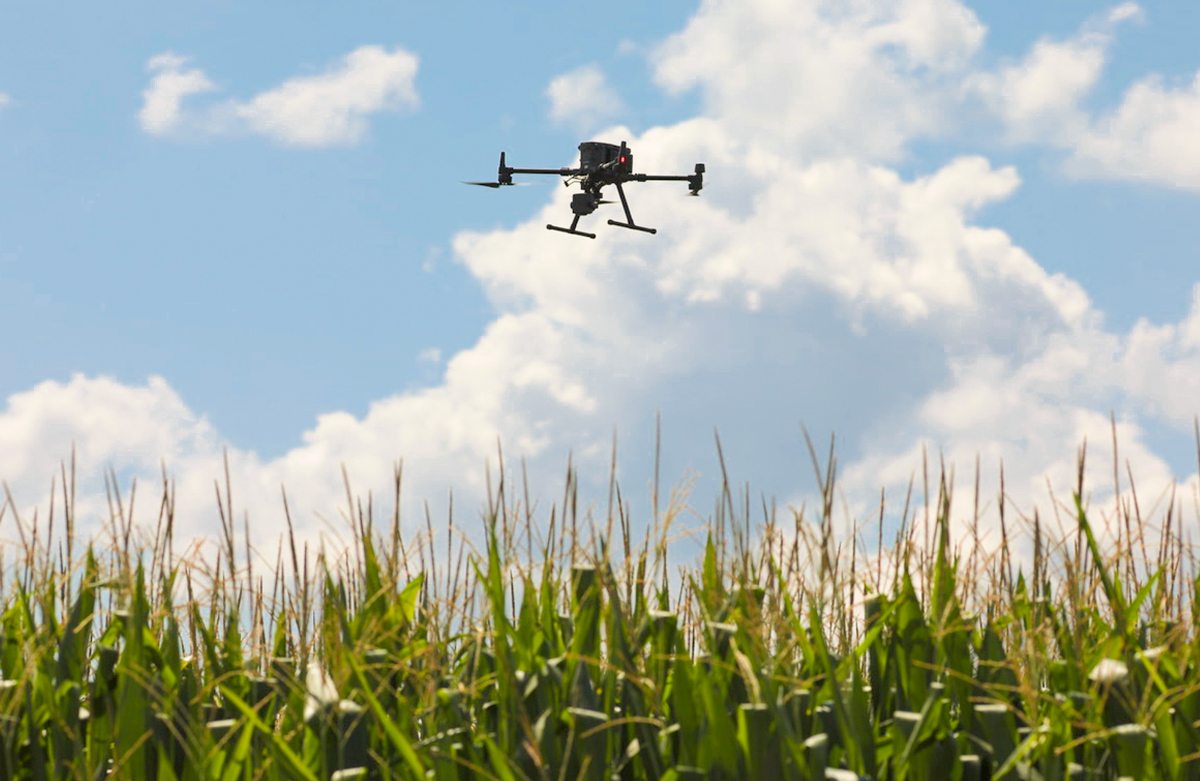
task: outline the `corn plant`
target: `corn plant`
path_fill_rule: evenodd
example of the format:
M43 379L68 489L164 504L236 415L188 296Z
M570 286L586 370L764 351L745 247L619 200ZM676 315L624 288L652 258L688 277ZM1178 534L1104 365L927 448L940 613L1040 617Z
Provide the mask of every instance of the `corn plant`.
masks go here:
M1110 551L1100 541L1078 490L1070 531L1056 541L1035 524L1034 566L1030 572L951 535L952 501L944 482L933 504L928 547L918 545L910 524L891 551L879 547L870 566L856 539L840 548L832 527L832 500L812 519L793 511L790 526L766 509L757 537L725 489L695 565L671 569L669 550L681 507L676 503L635 542L632 521L619 501L605 523L581 531L571 476L566 500L540 528L529 510L498 491L489 505L478 552L463 538L438 559L431 540L403 540L398 516L388 536L377 534L371 512L351 503L352 551L299 557L292 536L267 582L253 577L251 551L238 558L230 506L220 508L225 535L214 555L177 558L171 543L173 501L165 495L161 525L139 547L122 503L115 502L113 545L67 539L51 556L53 533L38 535L7 505L26 542L4 569L0 607L0 779L203 781L401 779L533 781L763 778L796 781L866 778L902 781L1000 779L1200 779L1200 581L1169 521L1157 555L1131 565L1135 536L1127 535ZM822 477L822 496L834 496L832 467ZM63 501L67 529L75 527L70 501Z

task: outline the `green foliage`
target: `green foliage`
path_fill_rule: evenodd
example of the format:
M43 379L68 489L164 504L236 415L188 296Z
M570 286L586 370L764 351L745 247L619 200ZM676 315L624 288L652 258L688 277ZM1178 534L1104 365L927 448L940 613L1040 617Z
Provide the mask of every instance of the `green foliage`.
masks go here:
M725 522L707 530L698 564L672 578L666 566L670 519L635 547L621 517L623 560L612 555L608 530L591 550L578 545L577 519L552 516L550 541L520 557L517 541L532 538L532 516L505 505L502 493L494 499L481 553L436 559L431 544L413 555L394 527L390 543L373 535L370 516L357 511L355 549L346 557L276 572L269 591L235 560L233 539L226 540L211 572L202 560L174 559L160 543L145 550L87 548L80 561L57 560L32 544L6 572L0 618L0 780L135 779L162 781L402 780L609 781L766 778L793 781L864 778L922 781L1155 778L1200 781L1200 642L1194 621L1200 578L1183 570L1181 553L1131 565L1132 541L1108 554L1078 498L1073 537L1056 544L1060 575L1049 574L1050 548L1035 550L1034 577L1012 576L1004 557L970 565L950 535L950 497L941 495L932 523L933 549L924 553L905 540L892 555L886 589L881 550L873 574L844 564L834 547L828 503L811 539L800 514L791 540L768 515L759 542L725 536Z

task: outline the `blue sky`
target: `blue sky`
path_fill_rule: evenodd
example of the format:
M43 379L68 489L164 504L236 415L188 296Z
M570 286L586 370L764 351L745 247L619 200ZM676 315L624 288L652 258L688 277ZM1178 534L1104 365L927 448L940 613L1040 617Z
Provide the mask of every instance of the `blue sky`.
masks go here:
M1200 9L1194 3L864 1L850 14L841 3L671 2L604 4L602 14L555 2L509 9L478 1L436 6L211 3L195 10L132 2L102 10L13 1L0 8L0 327L0 474L32 505L74 441L93 487L106 467L153 475L162 459L206 502L219 452L228 450L241 470L247 505L265 516L281 481L325 515L346 463L364 488L381 489L393 460L405 457L415 494L476 496L497 436L554 497L568 451L601 474L614 428L622 439L623 476L638 496L646 479L655 414L664 416L666 478L714 474L713 428L719 429L736 476L784 503L811 491L800 423L822 438L837 431L852 508L910 475L921 447L1016 470L1029 486L1065 473L1083 436L1095 443L1114 414L1149 481L1187 480L1195 470L1190 420L1200 409L1200 312L1196 300L1200 175ZM710 167L704 197L693 203L679 188L646 186L630 192L637 219L663 229L655 238L602 227L596 243L543 231L548 218L567 219L567 193L553 182L497 192L458 184L492 176L501 148L515 165L569 165L579 139L631 140L644 171L686 173L697 159Z
M662 3L651 19L638 5L583 23L569 7L548 2L525 13L501 13L490 3L461 4L442 13L384 3L360 4L352 14L327 5L217 4L184 13L147 4L119 13L74 10L68 16L40 3L4 4L0 69L11 104L4 112L2 226L5 331L23 336L4 345L3 393L84 371L135 383L160 373L237 444L275 456L294 444L319 413L337 408L363 413L369 400L437 378L415 358L430 346L449 354L474 342L492 313L475 284L448 260L449 240L459 229L504 225L532 208L541 193L515 190L493 199L465 190L458 181L493 175L501 147L536 164L564 165L575 151L576 132L547 123L546 85L553 77L580 64L602 60L623 83L623 100L639 102L642 126L675 118L695 100L665 100L649 85L643 56L616 53L623 41L647 46L671 31L690 10L685 3ZM137 126L148 59L167 50L188 57L219 85L223 97L246 97L296 75L320 71L366 43L402 48L419 56L419 108L373 117L361 143L298 151L260 137L176 140L148 136Z

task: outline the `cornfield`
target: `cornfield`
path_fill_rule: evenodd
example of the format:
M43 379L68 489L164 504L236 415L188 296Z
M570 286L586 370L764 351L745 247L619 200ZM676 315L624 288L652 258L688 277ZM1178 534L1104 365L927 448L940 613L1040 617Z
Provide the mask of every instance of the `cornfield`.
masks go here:
M463 535L403 534L398 514L378 527L373 510L349 499L346 518L355 542L342 556L297 549L293 534L282 540L273 568L237 540L232 506L217 501L225 535L206 556L178 556L173 546L173 501L166 483L158 527L139 531L114 484L110 542L75 540L71 479L64 473L59 504L39 526L20 519L11 495L0 518L22 541L3 558L0 654L0 779L211 781L395 779L554 781L741 779L893 779L900 781L1003 779L1200 779L1200 580L1172 506L1147 550L1148 519L1125 514L1113 542L1095 533L1078 485L1067 532L1055 538L1038 519L1008 519L998 554L950 534L954 507L944 480L928 508L927 543L907 509L894 545L865 554L857 532L838 536L833 525L834 469L820 476L824 505L812 516L765 507L758 521L724 489L692 564L671 563L683 529L678 499L638 526L619 497L599 523L579 515L571 469L564 500L539 521L500 485L488 504L478 549ZM1015 563L1007 548L1020 527L1032 533L1032 560Z

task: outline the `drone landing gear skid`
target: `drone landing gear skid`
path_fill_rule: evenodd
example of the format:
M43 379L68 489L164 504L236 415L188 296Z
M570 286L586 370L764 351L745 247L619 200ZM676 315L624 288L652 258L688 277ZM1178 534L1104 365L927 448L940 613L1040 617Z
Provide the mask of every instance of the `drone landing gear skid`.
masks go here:
M596 235L592 233L575 230L581 216L580 214L576 214L571 224L570 228L565 228L558 226L547 224L547 229L560 232L586 237L591 239L595 239Z
M620 182L616 182L615 185L619 195L627 220L625 223L619 222L612 220L608 220L609 225L617 226L640 231L656 235L657 229L635 225L628 204L627 200Z

